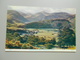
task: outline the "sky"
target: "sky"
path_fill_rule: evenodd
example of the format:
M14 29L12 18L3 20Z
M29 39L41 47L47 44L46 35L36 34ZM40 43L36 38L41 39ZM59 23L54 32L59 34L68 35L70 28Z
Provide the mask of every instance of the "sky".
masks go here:
M74 8L55 8L43 7L37 7L25 6L10 6L9 5L8 10L13 10L20 11L26 13L32 13L33 14L43 11L50 13L59 12L66 12L72 14L76 14L76 9Z

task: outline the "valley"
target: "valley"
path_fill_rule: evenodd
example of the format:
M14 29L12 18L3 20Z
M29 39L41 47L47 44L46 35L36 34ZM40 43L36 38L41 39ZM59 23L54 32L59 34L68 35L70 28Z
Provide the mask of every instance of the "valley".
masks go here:
M6 30L7 28L6 35L6 49L54 49L52 50L57 49L63 49L63 50L65 49L70 50L70 49L74 50L76 49L76 45L75 40L76 42L75 31L75 14L70 14L66 12L60 12L50 13L42 11L35 14L27 13L19 12L21 11L8 10L7 17L7 26Z

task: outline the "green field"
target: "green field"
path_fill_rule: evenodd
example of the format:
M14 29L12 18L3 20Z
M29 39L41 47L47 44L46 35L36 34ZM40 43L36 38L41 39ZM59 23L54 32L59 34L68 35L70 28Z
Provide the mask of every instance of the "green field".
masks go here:
M27 29L32 31L36 30L40 31L36 34L33 35L37 36L46 38L46 40L51 40L52 38L56 38L58 36L58 32L55 32L54 29ZM56 29L55 28L55 30L56 30Z

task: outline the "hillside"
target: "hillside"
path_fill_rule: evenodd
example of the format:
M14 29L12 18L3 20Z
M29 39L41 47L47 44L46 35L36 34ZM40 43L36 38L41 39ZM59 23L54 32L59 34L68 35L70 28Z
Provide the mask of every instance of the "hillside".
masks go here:
M18 12L14 10L8 10L7 13L7 21L10 23L18 22L19 23L24 23L29 21L25 18Z
M53 19L51 20L46 20L48 21L43 20L45 21L34 22L26 24L26 28L54 28L61 29L65 27L71 27L71 22L70 22L66 19Z

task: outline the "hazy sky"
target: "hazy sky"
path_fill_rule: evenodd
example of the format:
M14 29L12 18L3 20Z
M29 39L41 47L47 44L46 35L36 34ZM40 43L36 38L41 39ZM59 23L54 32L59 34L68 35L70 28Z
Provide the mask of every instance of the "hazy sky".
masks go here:
M38 12L43 11L50 13L59 12L65 12L73 14L76 14L76 9L74 8L49 8L41 7L37 7L25 6L10 6L9 5L8 10L15 10L20 11L26 13L33 13L33 14Z

